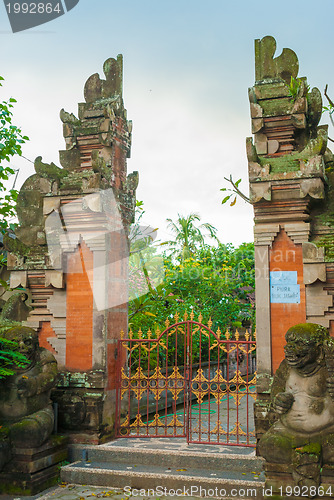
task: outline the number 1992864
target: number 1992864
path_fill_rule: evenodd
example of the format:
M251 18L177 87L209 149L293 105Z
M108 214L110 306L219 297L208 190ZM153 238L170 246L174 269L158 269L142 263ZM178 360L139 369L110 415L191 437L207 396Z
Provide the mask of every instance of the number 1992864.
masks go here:
M279 492L282 497L286 496L287 497L317 497L317 498L325 496L327 497L331 497L334 491L330 485L325 486L319 485L321 486L288 486L282 487L284 486L279 487Z
M41 3L43 2L35 3L34 2L28 3L21 3L16 2L14 3L10 3L6 4L6 9L7 7L8 14L46 14L56 13L60 14L64 12L59 2L55 6L51 3Z

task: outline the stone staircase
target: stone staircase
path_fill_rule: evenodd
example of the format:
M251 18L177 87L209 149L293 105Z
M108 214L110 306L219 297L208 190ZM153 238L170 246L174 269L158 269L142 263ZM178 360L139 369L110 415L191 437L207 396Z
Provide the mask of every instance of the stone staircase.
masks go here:
M96 446L92 445L71 445L70 450L72 463L62 468L61 473L61 480L68 483L120 488L125 488L125 494L130 494L132 489L154 490L153 495L162 496L178 490L177 496L200 496L232 498L247 497L262 498L262 490L264 486L264 476L262 470L262 459L253 455L239 453L237 454L219 452L195 451L190 450L152 449L132 446L130 441L128 446L118 446L113 443L109 444Z

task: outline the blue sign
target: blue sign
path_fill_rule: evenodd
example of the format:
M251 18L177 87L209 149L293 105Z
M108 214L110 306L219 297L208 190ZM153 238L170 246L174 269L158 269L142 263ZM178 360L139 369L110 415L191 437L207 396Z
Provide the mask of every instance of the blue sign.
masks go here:
M270 273L270 284L273 285L293 284L297 284L297 271L273 271L271 272Z
M300 285L270 285L270 299L271 303L289 303L300 304Z
M270 274L270 299L271 303L289 303L300 304L300 285L297 284L297 271L271 271Z

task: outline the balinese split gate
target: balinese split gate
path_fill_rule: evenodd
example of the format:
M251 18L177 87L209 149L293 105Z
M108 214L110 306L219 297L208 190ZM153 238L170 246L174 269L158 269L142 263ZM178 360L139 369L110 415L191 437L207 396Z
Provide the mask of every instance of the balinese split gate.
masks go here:
M118 345L116 431L118 437L172 437L186 438L188 443L195 443L246 446L255 446L255 439L253 419L253 404L256 397L255 378L255 359L256 339L247 331L241 335L237 331L232 335L227 332L223 334L219 328L214 333L211 320L204 324L201 314L196 321L192 312L189 318L186 313L182 320L177 315L173 318L174 322L166 321L164 331L157 330L154 334L149 330L146 334L140 330L136 335L131 330L127 339L123 333ZM127 362L124 368L124 359L127 355Z

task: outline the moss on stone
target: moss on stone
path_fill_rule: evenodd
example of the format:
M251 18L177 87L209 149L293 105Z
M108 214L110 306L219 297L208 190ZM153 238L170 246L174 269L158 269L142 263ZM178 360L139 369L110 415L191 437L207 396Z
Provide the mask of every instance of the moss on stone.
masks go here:
M317 234L317 228L321 229L322 235L314 237L311 241L319 247L323 247L325 252L325 261L329 262L334 261L334 172L327 172L326 198L313 209L312 214L314 233ZM323 234L325 228L327 234Z
M265 116L271 116L286 115L291 114L293 106L293 102L290 97L282 97L284 98L267 99L261 100L260 105L262 108Z
M286 337L287 342L289 334L294 334L306 341L315 342L322 342L329 337L328 330L324 327L320 325L312 323L303 323L292 326L287 332Z
M298 171L300 170L299 155L297 154L290 154L284 156L272 158L264 157L259 157L259 161L262 167L270 163L270 172L274 174L275 173Z
M275 446L277 443L277 449L282 449L291 450L292 452L291 440L290 436L276 433L278 434L275 435Z
M313 442L299 448L296 448L296 452L300 454L308 453L307 454L317 455L317 456L321 454L321 444L318 442Z
M15 327L20 327L21 325L21 323L14 321L0 318L0 336L2 336L11 329Z
M60 469L54 473L53 477L46 480L42 481L37 485L32 483L32 486L28 486L28 481L24 480L13 480L15 479L8 480L1 478L0 485L0 493L5 493L10 495L14 495L31 496L48 489L56 485L59 481Z
M324 236L323 236L315 241L314 243L319 247L323 247L324 248L325 256L325 261L328 262L333 262L334 260L334 234L329 234Z
M17 238L12 238L7 234L5 234L3 238L3 242L4 246L9 252L15 254L13 255L27 256L29 253L29 247L27 246L23 243Z

